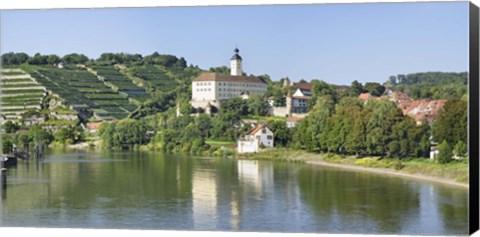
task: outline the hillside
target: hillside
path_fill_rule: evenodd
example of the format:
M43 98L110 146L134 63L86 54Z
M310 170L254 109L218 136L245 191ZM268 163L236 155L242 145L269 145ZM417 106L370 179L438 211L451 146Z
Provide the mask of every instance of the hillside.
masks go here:
M198 75L202 70L194 66L187 67L184 59L169 55L161 55L157 53L143 57L139 55L117 54L106 53L96 60L85 60L84 55L78 54L67 55L50 64L43 60L36 61L31 60L17 64L2 65L2 109L1 114L8 120L21 120L26 111L48 114L54 112L56 107L76 112L82 121L106 121L126 118L135 111L139 114L149 114L168 109L176 104L177 97L187 101L190 95L189 89L192 78ZM6 57L16 57L16 53L1 55L5 62ZM41 55L36 57L47 57Z
M394 91L402 91L408 92L413 99L422 99L445 100L460 99L468 94L468 73L466 72L459 73L439 72L426 72L422 73L417 73L395 76L391 76L389 81L386 84L391 86Z
M1 96L1 113L8 119L20 119L22 114L31 109L40 109L42 99L46 92L45 87L40 84L33 78L23 70L17 68L13 69L3 69L1 73L1 88L0 92Z

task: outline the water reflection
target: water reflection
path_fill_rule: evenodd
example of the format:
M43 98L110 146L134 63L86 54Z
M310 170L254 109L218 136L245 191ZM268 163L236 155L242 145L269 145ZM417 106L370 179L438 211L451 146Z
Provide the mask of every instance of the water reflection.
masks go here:
M455 210L457 219L449 221L456 224L447 228L440 217L438 209L443 210L442 206L446 202L439 201L439 197L445 198L455 194L466 199L466 190L450 188L408 180L397 177L390 177L381 175L331 169L306 168L299 176L299 186L307 201L319 215L316 216L320 223L339 230L339 232L365 231L367 232L425 234L466 233L467 211L462 209L467 204L462 200L456 200L451 202L448 208ZM445 191L449 194L440 194ZM450 205L454 203L460 206ZM449 214L450 218L455 215Z
M385 176L296 164L238 160L195 158L152 153L76 153L65 156L60 152L47 156L45 162L20 164L14 169L9 170L8 196L0 200L0 226L11 226L162 229L297 232L427 234L467 234L467 192L463 190Z

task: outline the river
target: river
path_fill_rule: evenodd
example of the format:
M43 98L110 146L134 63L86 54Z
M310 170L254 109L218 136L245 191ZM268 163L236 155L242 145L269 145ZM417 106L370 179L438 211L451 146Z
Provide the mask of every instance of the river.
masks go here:
M192 157L143 152L74 152L50 151L43 162L21 162L14 168L8 168L8 188L2 191L0 202L0 227L30 227L136 229L246 231L337 233L451 235L468 235L468 190L451 186L377 174L323 167L313 165L293 163Z

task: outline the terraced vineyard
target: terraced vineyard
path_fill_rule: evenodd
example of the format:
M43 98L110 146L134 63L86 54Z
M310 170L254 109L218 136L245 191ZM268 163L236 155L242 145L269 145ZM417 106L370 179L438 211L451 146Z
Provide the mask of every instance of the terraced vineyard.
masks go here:
M166 74L163 70L155 66L148 65L150 66L141 66L132 68L134 76L139 77L147 83L159 90L166 92L174 90L178 85L174 78L172 78Z
M128 78L117 70L112 66L93 66L92 68L96 73L98 77L115 90L116 90L139 102L143 102L150 98L150 97L143 88L140 87L135 84Z
M23 70L16 68L10 68L8 69L2 69L1 76L1 102L1 114L5 116L9 120L20 119L22 114L31 109L40 109L42 100L45 95L45 87L40 84Z
M127 117L129 113L133 111L137 106L129 103L127 96L119 94L108 87L93 74L84 70L71 70L59 69L52 67L41 67L36 71L39 73L31 74L53 94L65 100L66 104L79 108L81 107L90 109L98 118L107 120L114 118L121 119Z

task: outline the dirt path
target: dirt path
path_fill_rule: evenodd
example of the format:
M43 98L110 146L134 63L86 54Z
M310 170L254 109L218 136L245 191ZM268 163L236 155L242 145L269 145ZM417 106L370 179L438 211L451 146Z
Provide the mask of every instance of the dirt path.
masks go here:
M412 179L423 180L431 182L435 182L450 185L466 188L469 188L469 184L461 183L448 179L430 176L419 174L409 174L396 171L389 169L375 168L371 168L359 166L349 165L343 164L331 163L323 161L315 160L311 160L306 162L307 164L318 165L328 167L333 167L343 169L353 170L357 171L368 172L404 177Z

